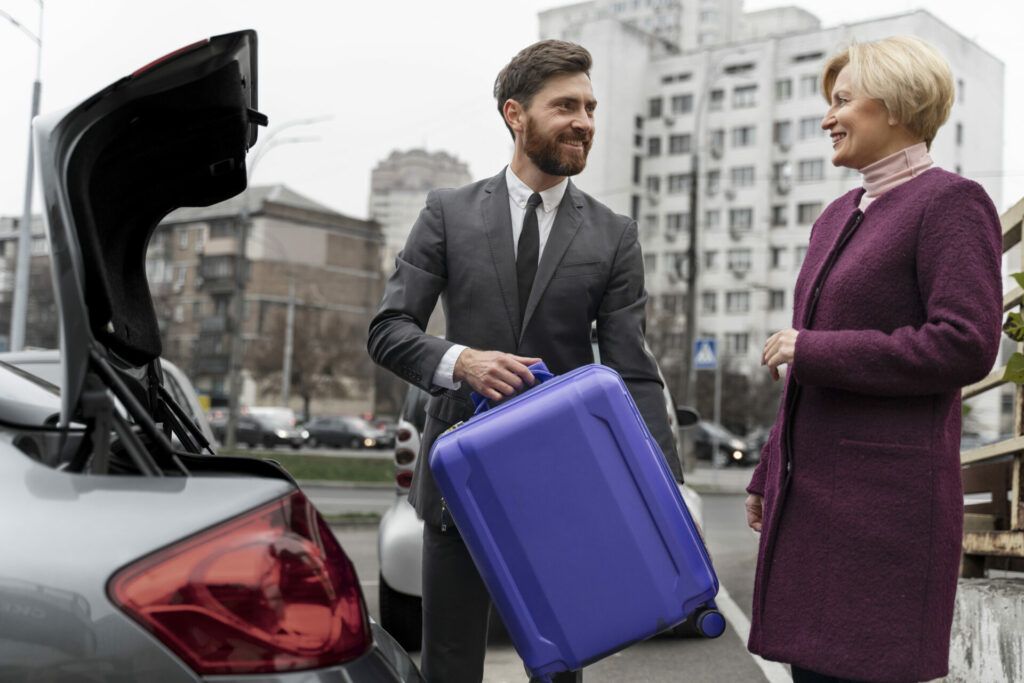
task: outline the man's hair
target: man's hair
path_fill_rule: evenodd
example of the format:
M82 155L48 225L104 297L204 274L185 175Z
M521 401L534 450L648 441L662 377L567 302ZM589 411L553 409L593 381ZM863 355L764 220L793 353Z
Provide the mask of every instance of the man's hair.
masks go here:
M852 82L862 95L881 100L892 118L926 142L929 149L938 130L948 119L955 96L951 70L945 58L932 46L920 39L910 36L897 36L878 41L851 45L845 51L829 60L822 71L821 88L826 101L831 102L832 90L840 71L848 65L851 70Z
M590 53L580 45L560 40L543 40L522 49L499 73L494 83L494 95L497 101L497 109L504 122L504 106L507 100L514 99L525 109L529 108L533 97L543 86L547 79L556 74L584 73L589 77L592 60ZM514 133L506 121L506 126L514 138Z

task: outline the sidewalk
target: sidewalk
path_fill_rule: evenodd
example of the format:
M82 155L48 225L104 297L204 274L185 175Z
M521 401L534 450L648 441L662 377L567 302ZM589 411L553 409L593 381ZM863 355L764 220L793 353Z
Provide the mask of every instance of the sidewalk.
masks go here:
M696 469L684 474L685 483L691 488L701 494L745 494L747 485L753 472L754 467L733 467L713 469L708 463L699 463Z

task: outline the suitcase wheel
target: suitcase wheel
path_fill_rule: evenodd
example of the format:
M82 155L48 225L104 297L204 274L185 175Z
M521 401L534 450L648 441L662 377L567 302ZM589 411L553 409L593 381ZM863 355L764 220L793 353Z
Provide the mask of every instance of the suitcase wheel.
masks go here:
M721 635L725 629L725 621L723 616L715 609L706 609L695 615L695 624L698 631L704 636L708 638L715 638Z

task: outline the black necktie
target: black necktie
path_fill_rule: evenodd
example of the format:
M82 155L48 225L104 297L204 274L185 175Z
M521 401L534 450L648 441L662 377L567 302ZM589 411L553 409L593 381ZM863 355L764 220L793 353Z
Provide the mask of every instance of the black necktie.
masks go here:
M517 260L517 276L520 313L520 322L522 323L537 268L539 257L539 230L536 209L543 199L538 193L533 193L528 199L521 233L518 241Z

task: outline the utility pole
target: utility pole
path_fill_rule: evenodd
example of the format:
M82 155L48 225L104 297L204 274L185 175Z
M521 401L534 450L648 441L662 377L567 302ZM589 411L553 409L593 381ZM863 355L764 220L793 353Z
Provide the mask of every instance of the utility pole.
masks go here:
M24 348L31 263L33 186L34 180L34 146L32 122L39 112L41 93L41 61L43 14L43 0L37 0L39 7L39 34L34 34L8 14L0 10L1 14L33 40L37 46L36 74L33 86L29 133L28 155L22 218L19 224L19 235L16 266L16 272L10 331L10 350L19 351Z

